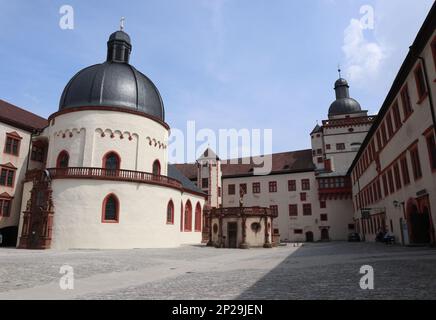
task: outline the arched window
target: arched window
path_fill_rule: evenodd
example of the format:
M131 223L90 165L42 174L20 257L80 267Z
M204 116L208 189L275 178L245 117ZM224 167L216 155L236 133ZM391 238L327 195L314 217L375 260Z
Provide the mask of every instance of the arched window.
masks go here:
M155 175L160 175L161 173L161 168L159 160L155 160L153 164L152 173Z
M190 200L188 200L185 206L185 210L184 225L184 230L187 231L192 231L192 206Z
M119 220L119 202L117 197L113 194L109 194L103 201L103 205L102 222L113 223L117 223Z
M69 165L69 155L67 151L64 150L60 152L57 158L57 161L56 166L58 168L67 168Z
M120 164L121 160L119 156L116 152L112 151L109 152L104 155L103 160L103 168L111 170L116 170L120 169Z
M167 215L166 220L167 224L174 224L174 205L172 200L170 200L167 206Z
M183 201L181 201L180 219L180 231L183 231L183 226L184 222L183 215Z
M198 202L196 206L195 213L195 231L201 231L201 219L202 221L201 206L199 202Z

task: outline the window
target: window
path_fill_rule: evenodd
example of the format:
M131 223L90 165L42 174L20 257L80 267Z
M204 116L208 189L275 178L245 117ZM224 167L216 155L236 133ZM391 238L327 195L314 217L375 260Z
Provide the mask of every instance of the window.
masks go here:
M7 133L6 136L6 140L4 152L5 153L17 156L19 155L20 143L22 138L15 132L11 133Z
M404 117L407 118L413 111L412 106L411 108L411 104L407 83L402 90L401 93L401 98L403 107Z
M112 151L110 152L108 152L103 158L103 168L105 169L112 170L116 170L120 169L120 158L117 153L116 153ZM154 169L154 163L153 165L153 171Z
M390 113L388 113L386 117L386 121L388 133L389 139L393 137L394 131L392 121Z
M288 180L288 191L296 191L296 181L294 180Z
M398 163L399 162L395 163L393 167L394 173L395 182L396 188L397 190L401 189L401 182L400 171Z
M117 198L114 194L110 194L104 199L103 204L103 211L102 222L113 223L117 223L119 220L119 203Z
M202 178L202 188L208 188L209 186L209 182L208 178Z
M401 126L401 118L398 103L399 102L395 102L393 106L392 105L392 110L395 127L395 130L398 130Z
M302 234L303 232L303 230L301 229L294 229L294 234Z
M386 174L383 174L382 178L383 182L384 194L385 197L388 196L389 192L388 189L388 185L387 178Z
M310 203L306 203L304 204L303 205L303 215L305 216L312 215L311 205Z
M320 214L320 221L328 221L328 215L326 214Z
M418 147L416 146L409 150L410 154L412 166L412 169L414 177L415 181L416 180L422 177L422 174L420 162L418 150Z
M321 157L317 157L317 163L323 163L323 158Z
M382 149L382 145L381 140L380 130L379 129L376 133L377 147L379 151Z
M408 169L408 165L406 156L403 156L400 161L402 174L403 180L404 185L406 185L410 183L410 177Z
M418 104L419 103L426 97L427 91L422 68L421 64L419 63L417 67L415 68L414 72L416 85L419 98Z
M195 231L200 232L201 232L201 220L202 222L201 206L199 202L198 202L196 206L195 215Z
M300 201L306 201L306 197L307 199L306 194L305 192L304 192L302 193L300 193Z
M329 150L331 149L331 145L330 144L326 144L326 149Z
M231 195L235 195L235 185L233 184L229 184L228 187L228 194Z
M161 173L161 168L159 160L155 160L153 163L152 170L153 175L160 175ZM115 169L119 169L119 163L116 168L112 168Z
M273 216L278 216L278 206L276 205L270 205L270 209Z
M336 149L339 150L345 150L345 144L343 143L337 143L336 145Z
M174 224L174 205L172 200L170 200L167 206L167 212L166 223L169 224Z
M275 181L270 181L269 184L269 192L272 193L277 192L277 182Z
M1 216L5 217L9 217L10 216L11 200L12 199L0 199L0 218Z
M298 216L298 205L296 204L289 204L289 216Z
M247 184L245 183L241 184L239 186L239 194L242 195L240 194L244 195L247 194Z
M14 182L15 168L5 167L1 167L0 176L0 185L6 186L8 187L12 187L14 186Z
M253 194L257 194L261 192L260 185L260 183L258 182L254 182L252 185L252 190Z
M184 219L185 217L184 224L184 231L192 231L192 209L191 202L188 200L185 206L185 214Z
M31 155L31 160L41 162L45 161L44 160L44 148L39 146L34 145L32 146Z
M57 158L56 167L59 168L67 168L69 164L69 155L67 151L64 150L60 152Z
M381 125L381 134L383 146L385 146L387 143L387 138L385 122L382 122Z
M387 173L388 179L389 188L389 192L390 194L395 192L394 185L392 170L393 169L389 169Z
M436 68L436 37L435 37L432 42L431 45L432 52L434 64L435 70Z
M428 150L430 165L430 166L433 172L434 171L436 170L436 143L434 134L434 130L430 130L430 132L426 137L427 146Z
M318 155L322 154L322 149L317 149L317 153Z
M320 208L326 208L326 201L320 201Z
M302 190L310 190L310 180L308 179L303 179L302 178L301 183Z

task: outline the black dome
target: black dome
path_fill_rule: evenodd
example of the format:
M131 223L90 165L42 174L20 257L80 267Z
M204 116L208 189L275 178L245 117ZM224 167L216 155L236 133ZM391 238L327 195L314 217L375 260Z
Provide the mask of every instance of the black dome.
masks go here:
M352 113L361 112L361 107L360 105L355 99L351 98L342 98L335 100L330 106L328 114L331 115L350 114Z
M329 110L328 115L331 116L361 112L361 107L359 103L354 99L350 97L349 92L349 86L347 81L343 78L339 78L335 83L335 87L336 99L330 106Z
M111 107L116 107L139 111L157 118L164 121L164 108L162 100L158 90L151 80L128 63L131 49L130 38L127 33L120 31L116 31L110 37L108 43L108 53L106 62L88 67L80 71L69 81L64 90L60 99L59 110L63 110L69 108L94 106Z

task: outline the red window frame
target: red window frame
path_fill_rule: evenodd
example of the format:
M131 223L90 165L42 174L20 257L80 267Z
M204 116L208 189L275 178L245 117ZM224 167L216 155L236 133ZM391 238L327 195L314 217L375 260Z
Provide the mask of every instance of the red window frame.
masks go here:
M426 141L428 153L430 167L432 171L432 172L436 172L436 140L434 132L435 132L434 129L431 129L424 133Z
M404 185L406 185L410 184L410 177L407 160L407 157L404 155L400 160L402 174L403 180Z
M298 216L298 205L296 204L289 204L289 216Z
M301 194L300 192L300 201L306 201L307 197L307 196L306 192L302 192Z
M168 203L167 208L166 220L166 224L170 224L173 225L174 223L174 204L172 200L171 199Z
M387 172L389 188L389 194L391 194L395 192L394 182L393 177L392 169L390 167L389 170Z
M402 125L401 117L399 109L398 101L395 101L395 102L392 107L392 110L395 127L395 130L398 130Z
M415 181L420 179L421 177L422 179L422 172L419 154L418 147L417 143L416 145L410 148L409 151L411 159L413 176Z
M260 182L253 182L252 185L252 190L253 194L257 194L261 192L261 189Z
M393 170L394 174L396 188L397 190L401 189L402 185L401 184L401 179L399 165L397 161L393 166Z
M387 139L391 139L392 138L394 134L394 130L392 120L392 118L389 112L386 117L386 121L388 134L389 138Z
M113 154L117 159L117 166L115 170L119 170L121 166L121 158L118 153L112 150L113 151L109 151L103 156L102 161L102 168L107 169L107 163L106 163L109 156Z
M228 187L228 194L231 195L235 195L235 184L229 184Z
M405 122L408 117L413 113L413 109L412 109L410 97L407 84L407 82L401 91L400 95L401 95L402 104L403 106L404 118L403 122Z
M0 167L0 185L3 186L7 187L14 188L15 182L15 178L16 168L5 165L1 166Z
M331 144L326 144L326 149L329 150L331 149Z
M119 213L120 205L118 197L113 193L109 193L104 199L102 205L102 213L101 222L104 223L119 223ZM106 205L109 198L113 198L115 201L115 219L112 220L106 219Z
M10 217L11 208L12 202L12 198L7 198L1 197L0 200L0 217Z
M326 208L326 201L320 201L320 208Z
M311 203L304 203L303 206L303 216L308 216L312 215L312 210Z
M161 175L161 165L159 160L157 158L153 163L152 167L152 171L153 175L157 175L157 176ZM118 155L119 159L119 164L120 162L120 158ZM119 167L117 168L118 170L119 168ZM120 164L118 165L120 166Z
M185 205L184 214L184 230L185 232L189 232L192 231L192 205L190 201L191 200L188 200Z
M270 181L269 184L269 192L272 193L278 192L277 191L277 181Z
M310 179L302 179L301 182L301 189L307 191L305 190L310 190Z
M194 222L195 227L194 228L195 232L201 232L202 220L202 216L201 212L202 212L200 203L198 201L196 206L195 213L195 224Z
M417 103L419 104L424 100L428 93L427 89L424 75L423 70L421 63L418 63L414 70L414 74L417 91L419 99Z
M288 180L288 191L296 191L296 180Z
M11 133L6 133L5 145L4 149L4 153L15 156L19 156L20 152L20 148L22 137L17 134L19 133L13 132L9 132ZM15 149L16 151L13 150Z
M56 162L56 168L67 168L69 165L69 161L70 157L68 152L66 150L62 150L58 155ZM62 165L63 160L64 161L66 161L66 166ZM62 158L65 157L66 157L66 160Z

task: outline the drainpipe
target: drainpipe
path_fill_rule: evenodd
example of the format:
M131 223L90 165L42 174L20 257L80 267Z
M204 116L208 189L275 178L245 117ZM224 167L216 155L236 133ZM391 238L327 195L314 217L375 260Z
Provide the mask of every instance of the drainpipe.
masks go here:
M423 68L426 85L428 93L430 108L432 119L434 130L436 133L436 117L433 102L431 90L431 85L430 87L429 82L427 70L425 60L423 57L419 56L418 59L421 60Z

